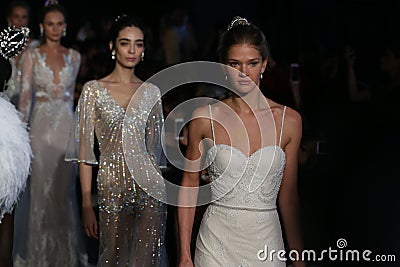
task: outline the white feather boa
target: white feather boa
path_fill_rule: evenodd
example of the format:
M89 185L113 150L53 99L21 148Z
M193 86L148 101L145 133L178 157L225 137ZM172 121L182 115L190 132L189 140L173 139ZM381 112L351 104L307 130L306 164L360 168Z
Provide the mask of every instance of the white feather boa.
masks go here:
M30 166L32 158L32 152L30 142L29 133L27 129L27 125L21 121L19 113L15 108L1 92L0 94L0 223L5 213L11 213L19 198L21 192L25 189L26 183L30 170Z

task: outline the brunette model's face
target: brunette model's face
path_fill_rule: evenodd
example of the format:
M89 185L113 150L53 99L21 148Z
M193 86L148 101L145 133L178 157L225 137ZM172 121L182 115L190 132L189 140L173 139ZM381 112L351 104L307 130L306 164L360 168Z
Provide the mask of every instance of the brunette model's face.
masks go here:
M28 26L29 14L28 10L24 7L20 7L16 6L18 7L14 7L10 15L7 19L9 26L14 26L19 28L22 27L26 27Z
M48 39L52 41L60 41L63 35L64 30L65 30L67 25L66 24L64 15L60 12L56 11L52 11L47 13L44 17L44 21L40 25L41 28L43 28L43 34L45 35L46 39Z
M234 69L229 70L230 79L233 85L238 91L240 93L245 94L249 92L255 88L255 86L259 86L260 82L260 76L264 71L266 67L267 60L263 60L261 54L255 47L248 44L238 44L233 46L228 50L227 57L227 65Z
M144 35L140 28L132 26L127 27L120 31L115 43L115 47L114 48L116 52L115 56L118 63L125 67L132 68L136 66L140 62L142 54L144 51Z

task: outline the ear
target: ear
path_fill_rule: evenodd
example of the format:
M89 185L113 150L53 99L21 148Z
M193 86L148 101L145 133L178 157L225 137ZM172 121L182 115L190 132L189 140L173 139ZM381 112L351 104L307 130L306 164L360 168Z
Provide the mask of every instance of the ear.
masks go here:
M111 52L113 49L113 44L110 40L109 44L109 48Z
M262 67L261 72L262 74L264 72L267 66L268 60L269 59L264 59L262 63Z

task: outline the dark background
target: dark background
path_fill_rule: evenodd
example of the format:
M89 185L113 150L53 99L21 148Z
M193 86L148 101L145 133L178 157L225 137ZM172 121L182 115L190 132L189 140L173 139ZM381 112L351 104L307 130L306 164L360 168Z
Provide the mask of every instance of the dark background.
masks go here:
M209 0L195 1L181 1L177 0L161 1L124 1L120 0L106 1L86 1L67 0L59 2L66 7L68 12L68 37L72 39L78 29L88 18L96 24L103 15L114 17L123 13L135 13L144 19L149 26L157 33L161 16L177 7L187 8L200 45L205 41L212 25L216 23L228 24L234 15L238 15L246 17L262 28L268 37L274 57L281 60L293 60L297 56L299 44L312 41L317 38L329 43L347 42L354 46L359 54L368 57L368 64L360 64L370 70L376 62L377 52L384 41L396 34L399 21L400 2L396 0L353 0L343 1L327 0L323 1L301 0L257 1L253 0L243 1L234 0L213 1ZM29 0L32 7L31 29L38 33L37 12L44 1ZM4 18L6 6L11 0L3 0L0 4L0 16ZM2 20L3 25L6 20Z
M393 99L389 103L372 100L365 106L352 105L350 109L338 111L341 115L335 116L329 115L322 119L327 127L323 128L329 140L328 155L319 157L314 165L300 170L300 191L303 209L303 220L306 248L319 250L336 247L336 241L340 238L347 239L347 249L370 250L375 254L396 254L397 263L335 262L325 262L323 266L400 266L400 178L398 167L399 136L396 126L398 99ZM234 15L244 16L264 30L270 43L273 58L282 65L298 62L300 50L305 47L312 53L312 48L317 44L322 43L329 48L348 44L352 46L357 53L355 67L358 79L372 86L376 81L383 47L390 41L398 39L400 22L400 0L359 0L337 1L333 0L319 1L312 0L240 1L220 1L216 0L190 1L107 1L103 3L99 1L79 1L65 0L60 2L68 10L68 36L67 43L74 44L74 37L79 27L87 20L97 23L102 16L114 17L119 14L128 13L136 13L151 27L154 36L158 36L160 20L163 15L177 7L187 8L200 47L204 46L214 24L228 25ZM31 1L32 9L31 29L38 33L37 12L42 5L42 1ZM0 17L5 18L5 8L10 0L1 0L0 5ZM308 110L308 114L314 115L312 105Z

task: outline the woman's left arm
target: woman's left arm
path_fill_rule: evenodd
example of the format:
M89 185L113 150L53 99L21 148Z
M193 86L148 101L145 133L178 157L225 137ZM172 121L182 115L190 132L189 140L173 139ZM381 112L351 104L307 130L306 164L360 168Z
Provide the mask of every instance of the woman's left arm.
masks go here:
M288 140L285 143L284 149L286 156L286 165L284 170L282 182L278 198L278 203L283 224L288 244L290 250L296 250L300 256L303 249L303 245L302 230L300 220L300 208L298 190L298 177L297 173L298 169L298 153L300 145L302 133L302 120L300 114L296 111L292 109L287 109L286 116L283 132L284 140ZM294 262L294 266L306 266L303 261Z

